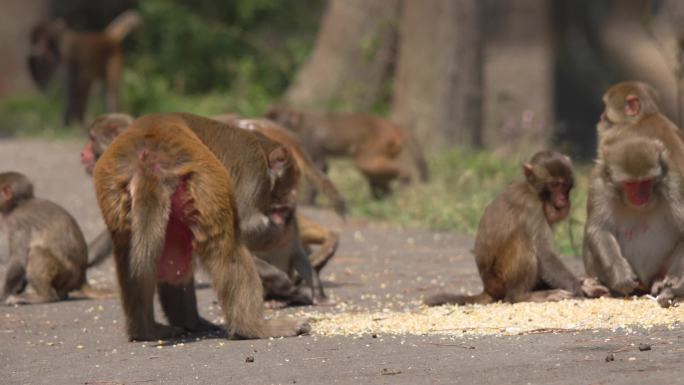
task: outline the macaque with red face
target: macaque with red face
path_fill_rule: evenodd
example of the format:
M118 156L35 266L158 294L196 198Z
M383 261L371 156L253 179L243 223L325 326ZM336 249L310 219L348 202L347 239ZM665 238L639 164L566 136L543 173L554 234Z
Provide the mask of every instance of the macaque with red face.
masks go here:
M585 229L584 262L587 273L605 284L616 294L625 295L650 293L657 296L660 305L669 306L674 298L684 294L683 276L684 246L682 242L682 230L684 226L684 204L681 193L681 180L673 168L665 145L658 140L635 136L624 138L601 147L601 155L592 174L588 203L588 213Z

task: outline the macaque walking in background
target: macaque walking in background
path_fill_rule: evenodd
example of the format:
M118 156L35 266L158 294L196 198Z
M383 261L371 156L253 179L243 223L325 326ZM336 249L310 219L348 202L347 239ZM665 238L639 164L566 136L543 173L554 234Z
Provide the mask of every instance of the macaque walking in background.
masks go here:
M115 19L101 32L79 32L69 29L63 20L43 21L33 28L30 36L31 48L28 60L28 68L35 83L41 88L45 89L61 62L66 65L66 100L63 124L79 123L83 121L92 84L96 81L101 81L104 87L106 110L110 112L120 111L120 97L119 86L123 70L123 55L121 41L142 22L137 12L130 10L121 14Z

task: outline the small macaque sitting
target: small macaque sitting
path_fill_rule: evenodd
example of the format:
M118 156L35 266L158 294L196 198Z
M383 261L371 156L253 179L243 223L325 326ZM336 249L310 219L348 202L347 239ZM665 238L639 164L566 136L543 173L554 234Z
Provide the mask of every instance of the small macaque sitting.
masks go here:
M543 151L535 154L528 163L523 164L524 180L511 185L486 208L480 222L475 242L474 254L484 288L482 293L472 296L441 293L426 298L425 303L430 306L446 304L484 304L502 300L513 303L529 301L534 302L555 301L577 297L596 297L608 294L608 290L593 279L580 279L564 264L554 250L552 226L568 217L570 210L570 192L575 183L570 158L557 152Z
M58 301L67 299L70 292L77 291L90 298L104 298L113 296L112 292L98 290L90 286L86 280L87 258L87 247L82 232L73 217L62 207L50 201L34 197L33 184L25 175L15 172L0 173L0 209L9 243L9 263L0 300L8 304L26 304ZM27 285L35 292L26 292Z
M633 135L602 147L600 155L592 174L588 200L588 215L585 228L584 249L584 262L587 273L606 285L616 295L649 294L657 296L658 302L665 307L670 306L676 298L684 296L684 245L681 231L684 227L684 207L680 175L673 171L666 147L661 141Z

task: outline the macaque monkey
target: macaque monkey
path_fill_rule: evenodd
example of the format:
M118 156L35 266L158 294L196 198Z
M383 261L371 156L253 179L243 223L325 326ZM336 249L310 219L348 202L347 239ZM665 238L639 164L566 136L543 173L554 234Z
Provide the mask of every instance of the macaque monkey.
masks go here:
M607 90L603 97L605 108L597 125L599 144L598 157L602 154L601 148L607 146L628 136L637 136L660 140L664 144L673 167L680 176L684 175L684 143L682 139L682 133L677 126L661 113L658 104L658 96L654 89L646 83L634 81L625 81L614 85Z
M338 239L337 235L310 220L297 215L295 223L285 219L290 213L278 209L270 211L271 219L280 220L285 228L283 232L284 238L275 243L271 250L261 250L256 253L262 261L256 261L257 269L264 285L266 299L282 300L291 305L321 304L330 303L326 297L318 276L321 269L335 253ZM239 125L243 128L254 130L264 134L284 145L290 152L301 170L315 182L334 201L340 215L345 213L345 202L331 181L312 165L311 161L288 132L274 123L263 119L239 119L234 115L225 115L218 118L211 116L212 119ZM96 118L89 128L89 138L81 153L81 159L86 169L90 173L96 161L112 140L133 122L133 118L125 114L105 114ZM111 253L112 248L107 231L96 238L89 246L91 264L97 264ZM304 277L308 277L312 291L310 295L302 294L301 289L294 284L295 272ZM321 245L313 253L310 245ZM304 223L301 237L299 228L301 223Z
M34 27L30 36L31 48L28 60L29 70L36 84L41 88L46 88L61 61L66 64L67 89L64 125L83 120L92 83L97 80L102 81L105 93L106 110L110 112L120 111L119 85L123 68L123 56L121 42L128 33L140 24L141 19L137 12L130 10L118 16L101 32L77 32L68 28L63 20L43 21Z
M474 253L484 289L481 294L470 296L441 293L428 297L424 302L430 306L446 304L484 304L502 300L511 303L529 301L535 302L555 301L577 297L594 297L607 294L607 289L591 279L581 280L568 269L553 249L552 226L565 219L570 213L570 192L574 184L574 179L570 158L557 152L543 151L535 154L528 163L523 164L525 180L512 184L486 208L480 222L475 242Z
M69 292L79 290L89 298L103 298L110 297L112 293L95 289L88 284L86 277L87 254L86 245L82 232L73 217L59 205L50 201L34 197L33 184L25 175L15 172L2 172L0 176L0 209L9 243L9 263L0 300L8 304L22 304L52 302L67 299ZM27 285L33 288L35 293L24 293Z
M323 171L327 170L326 158L330 156L340 156L353 158L355 165L368 181L373 196L378 200L391 193L390 182L397 178L405 182L411 180L410 172L396 161L406 145L412 153L421 181L427 181L429 176L428 168L423 154L411 132L380 117L361 113L332 113L320 114L297 111L282 104L270 107L264 116L285 126L294 132L314 161Z
M255 251L256 256L281 270L287 273L289 279L295 279L295 272L307 282L313 282L311 297L299 294L300 288L295 286L291 287L281 279L275 281L272 274L268 279L261 275L264 282L276 282L265 285L268 299L283 300L292 305L301 304L333 304L325 294L319 276L321 266L317 269L313 269L310 258L325 263L330 259L336 250L337 240L336 234L331 240L332 231L321 232L322 227L310 220L295 215L295 220L281 220L285 225L285 236L269 249ZM322 191L326 194L334 204L336 212L342 217L346 212L346 203L330 179L315 166L310 158L301 147L295 137L283 127L267 119L252 119L228 118L227 122L231 122L241 128L251 131L255 131L284 146L292 155L299 170ZM305 224L308 235L324 235L323 246L313 253L303 240L300 224ZM287 288L292 294L283 295L281 290L275 288ZM292 195L297 192L293 188Z
M587 273L606 285L615 293L622 295L650 293L656 295L661 305L668 306L675 297L684 296L684 246L682 234L684 223L684 203L681 193L681 179L678 174L672 172L667 149L661 141L634 136L604 146L592 174L589 194L583 253L584 262Z
M298 258L290 255L283 256L283 251L275 247L273 251L264 253L261 258L254 258L264 287L265 299L283 302L289 305L307 305L315 303L321 305L333 305L333 301L328 300L325 294L312 297L299 283L302 279L288 263L294 262ZM304 250L316 274L320 274L320 272L334 255L338 246L338 235L334 232L298 213L295 217L297 227L290 227L299 233ZM286 238L285 243L292 245L291 238ZM315 250L310 249L312 245L318 245ZM266 261L275 262L273 264Z
M297 165L306 178L319 190L324 193L332 203L336 213L342 217L346 216L346 202L331 180L317 167L309 155L303 148L299 140L290 132L286 128L275 122L267 119L240 118L237 115L229 114L213 116L210 118L223 122L236 125L244 129L257 131L272 140L281 144L290 150Z
M291 169L287 150L262 136L191 114L164 113L147 115L137 119L110 144L95 165L93 176L97 198L114 246L115 259L128 337L133 340L154 340L175 337L187 331L213 330L213 325L198 315L193 281L194 255L209 274L225 317L226 327L230 337L259 338L297 335L309 331L308 322L292 319L263 319L263 289L251 255L245 245L249 244L256 249L270 246L271 241L282 236L283 227L269 218L272 202L285 205L296 178ZM155 286L169 325L158 324L154 319L153 301ZM233 188L250 190L251 196L238 203Z

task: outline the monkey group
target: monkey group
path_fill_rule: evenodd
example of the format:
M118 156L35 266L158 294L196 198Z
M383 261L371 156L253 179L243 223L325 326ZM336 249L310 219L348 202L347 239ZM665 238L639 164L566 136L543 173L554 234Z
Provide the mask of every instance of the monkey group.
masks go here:
M558 153L539 152L523 165L525 179L510 186L487 207L480 222L476 238L474 252L484 289L480 295L470 296L440 293L425 298L426 305L485 303L501 300L512 302L559 300L572 297L595 297L610 294L621 296L646 294L654 296L661 306L668 307L684 294L684 187L682 180L684 169L684 143L681 130L660 112L656 91L644 82L626 81L610 87L602 97L605 107L597 126L598 144L596 164L591 172L583 246L583 262L588 277L579 279L563 265L553 250L551 226L568 216L570 204L569 194L573 181L570 159Z
M91 82L103 80L108 112L88 125L88 139L80 154L85 171L91 176L106 229L87 245L75 219L56 203L35 197L29 177L15 172L0 173L0 209L9 242L9 259L0 301L9 305L60 301L74 292L93 299L117 296L113 291L91 287L86 277L87 269L113 256L128 339L139 341L175 338L191 332L224 332L230 338L262 338L296 336L310 331L308 320L284 317L267 319L262 315L266 301L277 306L335 304L327 295L318 275L338 250L338 235L297 211L299 183L303 176L311 185L303 198L311 204L321 191L342 219L346 214L346 201L326 174L328 157L349 157L367 181L373 198L381 199L392 193L392 183L409 183L415 172L421 182L429 179L426 159L410 130L371 114L344 114L303 111L281 104L271 106L260 119L227 114L205 117L187 113L154 113L135 118L119 111L118 88L122 67L121 39L141 22L132 10L119 16L101 33L78 33L59 21L40 22L32 31L29 69L36 83L44 87L60 61L66 63L67 85L65 124L83 120ZM575 178L571 158L550 150L535 152L522 166L521 179L511 184L486 207L479 223L473 252L484 290L479 295L433 294L423 299L426 305L537 301L651 294L663 308L674 305L684 292L684 133L660 112L657 93L647 84L630 81L611 86L603 96L604 110L596 126L598 141L596 162L591 172L582 254L586 274L578 275L565 265L553 247L553 227L569 217ZM193 275L199 266L207 272L225 320L223 328L199 316ZM156 293L167 323L161 324L153 312ZM416 171L404 166L398 157L408 152Z

